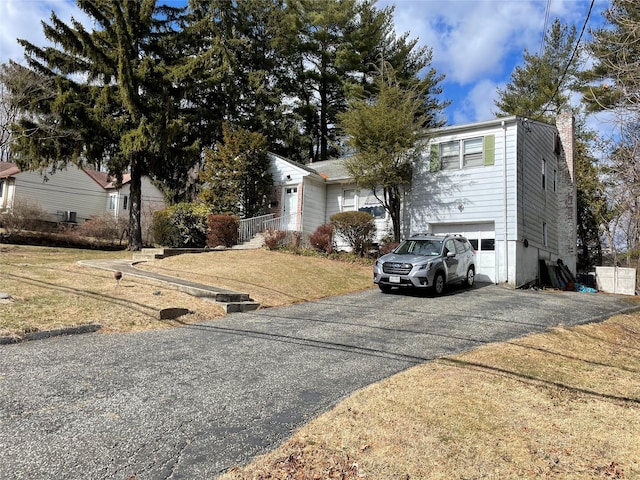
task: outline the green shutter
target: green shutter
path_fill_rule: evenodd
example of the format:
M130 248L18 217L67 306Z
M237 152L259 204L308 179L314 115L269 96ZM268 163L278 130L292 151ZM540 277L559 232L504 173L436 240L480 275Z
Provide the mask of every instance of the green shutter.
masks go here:
M430 172L437 172L440 168L440 153L439 144L432 144L430 148Z
M486 166L495 164L495 135L489 135L484 137L484 165Z

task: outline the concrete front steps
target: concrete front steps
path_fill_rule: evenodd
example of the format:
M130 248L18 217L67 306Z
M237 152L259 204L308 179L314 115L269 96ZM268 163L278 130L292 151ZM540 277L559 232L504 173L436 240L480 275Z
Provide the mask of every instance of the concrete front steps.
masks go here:
M226 313L230 313L252 311L258 309L260 304L254 301L250 298L249 294L211 287L204 288L194 284L179 284L175 283L178 289L193 296L222 305Z
M142 273L142 270L138 270L137 275L150 277L173 285L178 289L193 296L222 305L226 313L230 313L252 311L258 309L260 304L252 300L248 294L224 289L212 286L199 284L195 282L191 282L186 280L149 272ZM132 257L133 263L145 262L181 254L192 253L200 253L211 250L206 249L174 248L144 248L139 252L135 252ZM130 268L134 268L132 264Z
M200 248L142 248L140 252L134 252L132 258L135 261L149 261L182 254L195 253L200 253L211 250Z
M150 261L176 255L192 253L199 253L211 251L215 251L217 248L209 249L211 248L142 248L140 252L134 252L132 259L135 261ZM259 249L265 246L264 234L259 233L246 242L231 247L231 249L245 250L250 249ZM220 247L221 251L225 249L224 247Z
M264 235L263 233L257 233L254 237L247 241L237 245L232 246L231 249L242 250L255 249L259 249L263 248L265 244Z

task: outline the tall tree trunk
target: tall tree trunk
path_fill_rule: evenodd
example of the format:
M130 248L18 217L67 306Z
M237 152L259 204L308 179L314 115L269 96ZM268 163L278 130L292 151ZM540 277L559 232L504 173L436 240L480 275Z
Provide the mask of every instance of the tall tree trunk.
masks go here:
M135 154L131 161L130 197L129 238L129 250L134 251L138 251L142 248L141 217L142 208L141 203L141 175L140 161Z
M326 67L324 63L324 57L322 67L320 89L319 91L320 97L320 161L324 161L328 160L328 89L329 89L326 71Z
M386 188L385 186L384 193L386 200L386 205L388 205L392 223L394 242L400 242L401 238L401 204L399 192L393 188Z

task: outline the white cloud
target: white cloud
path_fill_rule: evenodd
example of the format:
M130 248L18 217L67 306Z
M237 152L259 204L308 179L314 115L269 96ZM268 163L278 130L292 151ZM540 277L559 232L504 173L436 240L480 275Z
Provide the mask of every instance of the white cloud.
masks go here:
M398 32L410 31L412 38L419 37L420 43L432 47L434 52L434 63L439 71L446 74L448 80L464 85L472 83L484 76L502 76L505 72L510 73L510 65L506 65L507 58L514 55L521 57L523 50L539 44L541 32L544 24L544 3L536 0L509 1L483 0L400 0L393 2L386 0L379 5L395 3L395 25Z
M443 84L444 98L454 101L447 111L449 122L461 123L491 118L497 85L504 85L516 65L520 63L525 49L535 54L539 49L543 31L546 1L542 0L378 0L377 8L395 5L394 23L398 34L409 32L411 38L419 38L419 44L433 49L433 65L439 73L447 75ZM52 10L66 23L73 17L88 25L86 18L72 0L0 0L0 63L11 59L22 62L24 49L16 43L16 38L24 38L38 46L47 45L40 21L48 21ZM549 24L556 17L581 29L591 0L550 0ZM609 5L609 0L597 0L593 10L590 25L600 20L602 11Z
M378 7L395 5L394 21L397 33L410 32L410 38L419 38L419 44L433 48L433 65L439 73L445 74L446 78L443 84L445 96L454 101L448 109L449 121L457 123L492 118L493 101L496 97L495 87L507 83L515 66L521 63L525 49L532 53L539 51L545 26L545 13L547 2L542 0L379 0ZM557 16L567 25L576 25L579 34L590 6L590 0L551 0L547 28ZM601 13L609 4L609 0L597 0L591 14L590 27L601 21Z
M41 21L49 21L51 12L55 11L57 16L64 22L68 22L73 16L80 21L86 18L72 0L0 0L0 7L0 55L0 62L5 63L10 59L23 64L24 56L24 48L17 43L17 38L25 39L37 46L43 46L47 45L42 26Z
M463 97L459 98L457 103L453 111L453 118L449 119L452 124L461 124L468 123L480 120L489 120L496 116L492 113L496 109L494 102L497 97L497 84L489 79L483 79L475 84Z

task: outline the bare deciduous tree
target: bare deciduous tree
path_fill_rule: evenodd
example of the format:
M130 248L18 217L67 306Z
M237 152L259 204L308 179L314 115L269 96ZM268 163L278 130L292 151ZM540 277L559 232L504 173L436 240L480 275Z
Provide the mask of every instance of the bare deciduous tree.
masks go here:
M640 4L635 0L612 0L611 5L604 13L607 24L593 32L593 40L589 45L589 50L594 59L594 66L584 75L589 84L583 88L583 98L590 111L609 111L615 123L615 132L607 144L603 171L607 188L609 219L607 235L609 245L615 254L617 248L630 252L640 248L640 62Z
M5 64L0 65L0 161L11 161L12 157L11 150L11 143L16 139L16 130L11 127L22 119L31 118L32 114L26 112L25 106L42 102L54 98L55 94L52 81L12 61ZM34 122L34 128L25 130L19 135L28 136L37 134L38 123ZM62 133L58 131L54 134L58 136ZM73 134L68 132L69 136Z

